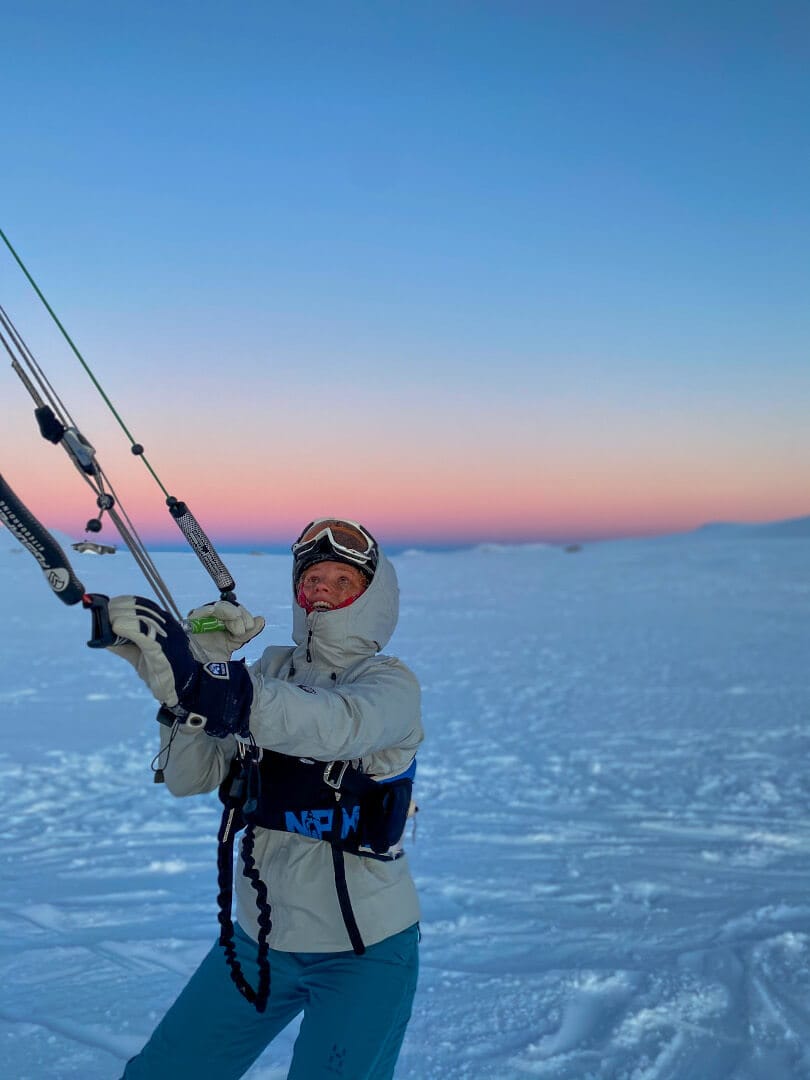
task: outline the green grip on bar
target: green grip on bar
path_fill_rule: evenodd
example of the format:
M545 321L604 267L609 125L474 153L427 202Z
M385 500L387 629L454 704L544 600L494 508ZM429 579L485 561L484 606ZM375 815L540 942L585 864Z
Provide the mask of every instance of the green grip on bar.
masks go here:
M201 634L224 630L227 628L221 620L213 616L202 616L188 621L188 628L192 634Z

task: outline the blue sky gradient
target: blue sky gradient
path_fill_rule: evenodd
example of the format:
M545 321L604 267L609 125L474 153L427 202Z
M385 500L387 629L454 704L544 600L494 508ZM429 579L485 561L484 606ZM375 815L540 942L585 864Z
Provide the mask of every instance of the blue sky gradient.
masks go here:
M665 531L721 517L763 520L808 512L810 382L807 250L810 178L810 7L796 3L352 3L31 4L5 13L3 227L134 430L205 520L258 541L286 537L299 518L344 507L402 542L589 537ZM1 299L65 393L107 461L119 457L70 357L64 356L10 256L0 258ZM16 412L0 442L0 468L36 496L61 528L73 526L10 372L1 383ZM160 530L160 508L138 481L125 479L147 531Z

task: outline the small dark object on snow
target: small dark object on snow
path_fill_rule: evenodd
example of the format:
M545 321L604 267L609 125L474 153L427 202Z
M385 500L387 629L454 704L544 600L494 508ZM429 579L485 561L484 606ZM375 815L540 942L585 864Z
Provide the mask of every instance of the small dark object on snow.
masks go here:
M117 549L113 546L87 541L81 541L71 545L73 550L81 553L108 554L115 554Z

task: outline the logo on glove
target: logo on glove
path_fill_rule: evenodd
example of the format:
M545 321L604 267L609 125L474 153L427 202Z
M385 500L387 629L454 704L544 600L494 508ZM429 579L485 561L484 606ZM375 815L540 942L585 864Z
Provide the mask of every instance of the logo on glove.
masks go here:
M208 662L202 666L208 674L214 678L229 681L229 667L227 663L223 662Z

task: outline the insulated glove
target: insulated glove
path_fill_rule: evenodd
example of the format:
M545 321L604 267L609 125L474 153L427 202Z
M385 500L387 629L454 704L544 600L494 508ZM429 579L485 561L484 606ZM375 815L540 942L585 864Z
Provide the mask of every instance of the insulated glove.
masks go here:
M187 615L187 623L191 632L190 640L192 652L201 661L229 661L233 652L241 648L260 633L265 628L265 619L261 616L253 616L244 606L223 600L215 602L194 609ZM205 630L206 620L218 621L225 625L223 629Z
M135 596L121 596L108 601L111 628L119 640L109 651L116 652L132 663L155 697L185 721L191 716L200 718L207 734L217 737L235 734L247 737L249 730L248 722L253 693L252 683L243 662L199 662L192 653L185 631L175 619L151 600Z

